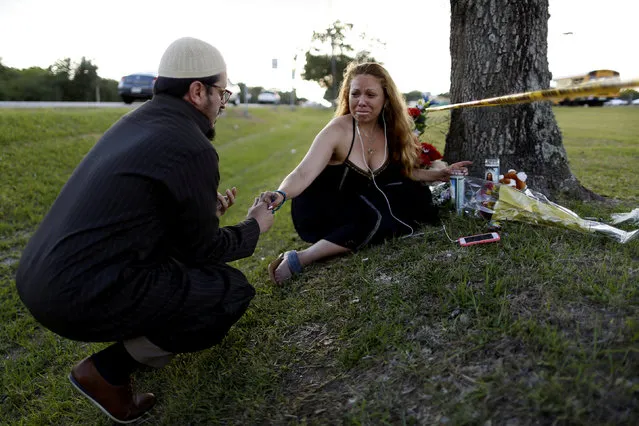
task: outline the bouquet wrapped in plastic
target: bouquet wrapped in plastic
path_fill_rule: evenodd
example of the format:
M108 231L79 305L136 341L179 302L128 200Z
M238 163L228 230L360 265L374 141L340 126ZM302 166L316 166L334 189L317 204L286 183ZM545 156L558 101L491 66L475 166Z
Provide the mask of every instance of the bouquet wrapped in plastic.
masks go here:
M621 243L625 243L639 237L639 229L631 231L625 231L604 223L580 218L576 213L549 200L542 194L527 188L521 191L511 186L472 177L465 177L463 211L488 219L496 223L503 221L514 221L565 228L581 232L598 233L611 237Z

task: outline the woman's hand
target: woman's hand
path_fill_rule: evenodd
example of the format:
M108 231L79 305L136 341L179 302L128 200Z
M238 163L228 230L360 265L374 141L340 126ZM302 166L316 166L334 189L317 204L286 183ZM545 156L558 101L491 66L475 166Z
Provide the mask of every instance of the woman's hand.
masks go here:
M267 204L268 210L275 210L279 208L285 200L285 196L281 192L271 191L267 191L262 194L261 197Z
M222 195L221 193L217 192L217 205L216 216L219 218L226 213L227 210L235 203L235 199L237 192L236 186L231 189L232 190L226 189L226 195Z
M463 161L454 163L444 168L436 169L430 169L426 170L427 176L427 181L437 181L448 182L451 175L461 175L465 176L468 175L468 171L467 166L473 163L470 161Z
M449 170L449 176L452 175L461 175L465 176L468 175L468 170L466 166L471 165L473 161L462 161L460 162L454 163L450 165L450 166L446 168Z

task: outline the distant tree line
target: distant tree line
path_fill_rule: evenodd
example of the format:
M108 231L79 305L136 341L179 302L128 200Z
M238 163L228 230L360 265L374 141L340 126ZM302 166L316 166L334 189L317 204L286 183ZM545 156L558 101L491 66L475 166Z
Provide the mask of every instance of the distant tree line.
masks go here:
M25 69L18 69L5 66L0 62L0 101L94 101L99 100L104 102L119 101L117 90L118 81L101 78L97 73L98 67L83 56L79 63L72 63L70 58L59 60L47 68L33 67Z
M83 56L79 63L73 63L70 58L59 60L47 68L33 67L22 69L13 68L3 65L0 57L0 101L52 101L117 102L121 101L117 91L118 80L100 78L97 72L99 67ZM240 97L241 103L245 102L245 87L249 95L249 102L256 102L258 96L264 88L260 86L248 87L243 83L238 83L241 90ZM318 76L323 75L327 82L330 78L330 57L323 57L323 71L317 70L309 73L311 65L307 64L307 76L314 74ZM290 91L279 91L281 98L281 104L289 104L293 95L296 103L308 100L296 96ZM407 102L420 99L424 94L420 91L412 91L404 94ZM340 57L338 61L338 68L343 74L343 69L352 58ZM327 94L331 97L331 89L327 88ZM316 64L321 61L313 59L312 64ZM330 83L324 82L324 87L328 87ZM316 81L321 82L321 78L317 77Z
M72 63L70 58L59 60L47 68L33 67L25 69L18 69L5 66L0 60L0 101L75 101L94 102L98 100L102 102L117 102L121 101L117 91L118 81L110 79L101 78L97 73L98 67L89 60L83 57L79 63ZM247 87L250 101L256 102L258 96L264 88L257 85L257 87ZM281 104L290 104L292 92L280 92ZM241 90L240 96L241 102L245 102L244 93L245 83L239 83ZM295 97L296 102L305 100Z

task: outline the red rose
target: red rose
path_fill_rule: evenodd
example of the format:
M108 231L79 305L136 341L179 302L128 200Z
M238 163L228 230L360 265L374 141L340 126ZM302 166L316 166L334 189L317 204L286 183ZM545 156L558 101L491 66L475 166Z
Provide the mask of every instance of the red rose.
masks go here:
M428 166L434 161L443 158L440 152L432 145L428 143L425 142L421 143L420 156L420 160L423 166Z
M420 156L420 161L422 166L430 166L431 162L432 161L428 158L427 154L421 153Z
M408 112L411 117L414 118L418 117L423 113L417 108L408 108Z

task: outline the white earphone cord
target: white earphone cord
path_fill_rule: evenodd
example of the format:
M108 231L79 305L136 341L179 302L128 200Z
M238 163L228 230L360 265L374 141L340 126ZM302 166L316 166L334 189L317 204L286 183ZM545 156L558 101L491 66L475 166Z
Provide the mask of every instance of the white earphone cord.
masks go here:
M357 122L356 128L360 142L362 150L362 155L364 163L371 174L372 180L374 185L377 189L383 196L387 204L390 214L396 221L410 229L410 234L404 236L404 238L411 237L414 233L414 229L409 225L398 218L393 214L389 201L387 197L383 191L379 188L375 180L373 171L366 160L364 153L365 150L362 137L359 128L359 123ZM384 161L381 163L384 164L387 156L387 136L385 119L382 112L382 116L384 131L385 146L384 151Z

